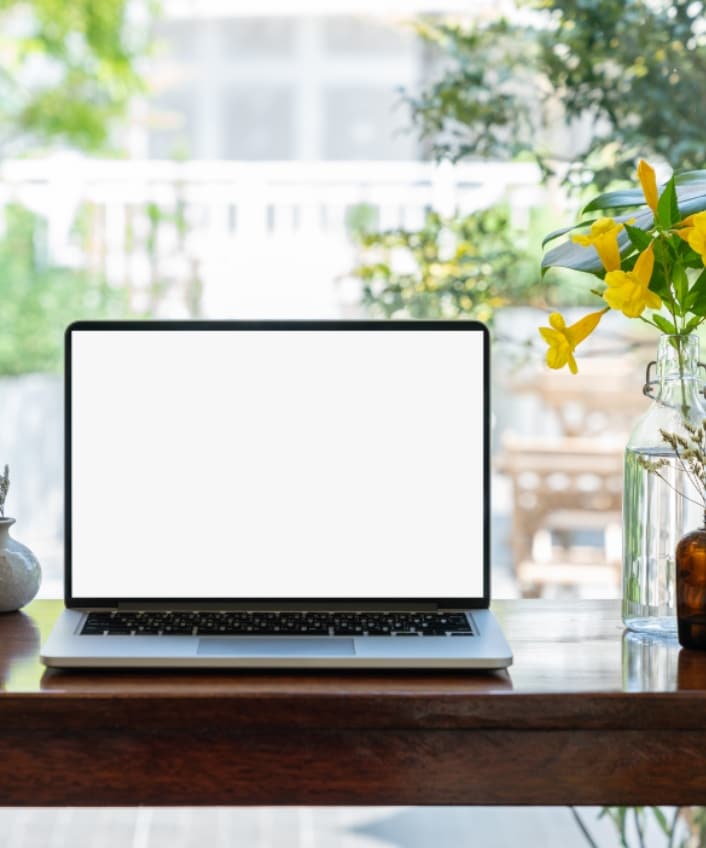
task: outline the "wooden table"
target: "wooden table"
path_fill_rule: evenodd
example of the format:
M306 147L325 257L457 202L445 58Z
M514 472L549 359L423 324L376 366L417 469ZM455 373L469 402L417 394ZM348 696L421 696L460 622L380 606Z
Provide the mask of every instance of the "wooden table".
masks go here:
M0 803L7 805L178 805L365 804L373 805L462 804L706 804L706 655L681 651L676 643L653 642L623 633L617 601L567 602L524 600L494 604L516 655L510 673L155 673L47 671L38 662L38 651L62 605L55 601L35 601L25 612L0 615Z

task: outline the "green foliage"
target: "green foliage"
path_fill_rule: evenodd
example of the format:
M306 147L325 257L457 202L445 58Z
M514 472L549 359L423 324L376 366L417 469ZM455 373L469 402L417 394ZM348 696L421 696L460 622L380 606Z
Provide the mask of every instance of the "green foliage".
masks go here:
M0 0L0 155L27 150L27 145L40 146L49 142L58 142L91 151L103 148L110 142L109 132L111 121L124 113L130 99L142 86L138 71L139 61L149 45L149 20L142 21L139 29L128 24L128 0ZM151 13L151 0L141 7L148 18Z
M615 216L615 220L623 223L625 229L617 236L621 256L625 257L632 253L633 247L642 252L653 239L646 231L656 225L667 229L681 218L706 209L706 171L700 170L677 174L665 186L661 195L657 223L652 212L645 204L642 190L623 190L604 193L593 199L585 206L583 211L611 211L637 205L636 210ZM547 251L542 260L542 273L553 267L569 268L603 277L604 269L598 255L569 240ZM702 269L698 255L675 237L671 240L673 253L685 268ZM542 246L575 230L580 230L590 226L597 219L593 218L552 232L543 238ZM668 286L657 268L654 273L651 288L664 298L669 296ZM662 245L656 245L657 252Z
M593 277L591 292L601 299L605 312L609 307L621 311L626 317L638 319L669 335L683 335L692 332L702 324L706 316L703 294L706 277L706 257L700 247L706 203L706 172L691 172L684 175L674 174L660 190L656 186L654 172L642 161L637 172L644 193L641 202L635 192L608 192L589 202L585 209L599 210L624 209L628 203L639 204L627 223L625 215L619 218L603 217L593 222L581 222L580 229L591 225L590 232L575 236L546 252L542 261L542 273L555 266L587 272ZM545 245L556 237L572 232L570 228L552 233L543 240ZM595 287L596 277L605 283L605 288ZM659 314L661 308L669 312L669 318ZM552 357L558 364L561 360L552 353ZM541 331L550 345L552 341Z
M127 317L126 294L90 277L90 273L48 267L42 262L37 235L41 230L39 219L21 207L11 206L6 209L6 232L0 243L0 313L2 317L0 328L0 375L15 375L23 373L59 370L61 366L64 330L67 324L76 319Z
M146 0L140 7L144 18L137 27L128 22L128 0L0 0L0 156L19 155L53 144L76 147L90 152L110 148L112 120L124 114L131 97L142 88L138 64L148 48L153 0ZM6 232L0 243L0 375L52 370L60 368L64 327L74 318L120 317L127 312L126 296L93 279L88 272L46 267L39 248L41 221L19 206L4 209Z
M606 818L613 824L620 848L646 848L649 821L652 817L660 838L659 844L651 837L649 845L660 845L664 848L686 848L705 845L706 829L706 807L677 807L673 808L612 806L602 808L598 818ZM576 808L571 807L571 811L575 821L587 844L592 848L598 848L598 843L591 833L590 829Z
M554 90L558 91L569 121L586 115L606 129L595 129L591 143L573 162L584 178L603 186L617 177L631 178L637 157L659 156L670 162L677 170L700 167L706 159L706 141L697 104L703 103L706 95L706 40L703 33L703 13L701 4L685 0L655 3L648 0L543 0L538 5L550 10L554 27L541 35L542 51L540 69Z
M379 233L363 232L357 236L363 251L362 261L352 272L363 284L363 303L373 315L384 317L439 318L473 317L488 322L498 308L508 303L529 301L539 290L535 259L514 242L510 235L508 218L505 210L495 208L448 220L433 212L427 212L423 226L418 230L392 230Z
M629 254L634 247L642 251L651 241L651 237L645 232L655 225L654 215L646 205L642 191L637 189L607 192L591 200L584 208L583 212L598 211L610 214L613 210L636 206L634 211L615 216L615 220L624 223L624 228L618 238L621 255ZM658 211L657 225L666 229L677 223L679 219L706 209L706 171L702 170L675 175L662 190ZM604 269L596 253L574 243L568 240L547 251L542 260L543 273L550 267L561 267L593 273L602 276ZM697 255L682 243L674 241L680 259L687 267L702 268ZM594 222L593 218L550 233L543 239L543 246L554 240L575 230L582 230Z
M657 3L647 0L526 0L522 5L535 12L529 23L514 24L504 21L481 25L421 23L418 30L443 56L440 73L417 97L409 99L415 124L438 158L494 157L511 158L523 152L536 157L545 170L561 153L538 143L538 134L559 118L569 127L580 124L593 127L587 145L570 151L569 175L574 184L603 187L615 180L631 177L637 158L664 158L678 170L700 167L706 159L706 142L700 105L706 98L706 35L703 31L703 5L686 0L673 0Z
M444 73L417 97L406 98L421 138L429 143L436 158L454 161L469 157L506 159L522 152L526 147L525 140L533 135L534 121L530 101L521 96L522 87L519 82L527 68L536 65L538 44L533 32L500 20L482 27L445 23L422 22L416 27L419 34L434 47L436 55L444 58Z

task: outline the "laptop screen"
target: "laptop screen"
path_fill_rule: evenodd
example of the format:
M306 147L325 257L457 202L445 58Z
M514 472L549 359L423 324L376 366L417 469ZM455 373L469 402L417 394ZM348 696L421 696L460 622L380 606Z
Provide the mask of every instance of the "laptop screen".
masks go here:
M278 322L160 323L76 324L69 330L67 408L67 534L68 598L75 602L84 599L477 599L483 597L486 550L485 421L486 339L482 326L472 322Z

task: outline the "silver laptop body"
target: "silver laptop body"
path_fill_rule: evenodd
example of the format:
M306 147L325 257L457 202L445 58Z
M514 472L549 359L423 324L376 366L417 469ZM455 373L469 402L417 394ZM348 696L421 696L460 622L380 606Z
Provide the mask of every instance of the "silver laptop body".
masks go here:
M67 328L65 370L66 606L41 652L42 661L49 667L278 667L499 668L511 665L512 653L490 609L489 516L489 342L486 327L472 321L146 321L142 322L78 322Z

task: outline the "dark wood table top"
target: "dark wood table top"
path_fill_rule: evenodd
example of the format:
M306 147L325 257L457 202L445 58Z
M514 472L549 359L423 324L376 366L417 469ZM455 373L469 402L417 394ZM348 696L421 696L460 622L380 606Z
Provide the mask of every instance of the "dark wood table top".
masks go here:
M706 804L706 654L680 650L679 644L624 634L617 601L498 601L493 607L512 646L516 660L508 672L205 672L61 671L44 669L38 661L39 650L62 606L58 601L36 601L22 612L0 615L0 803L7 804L576 804Z

